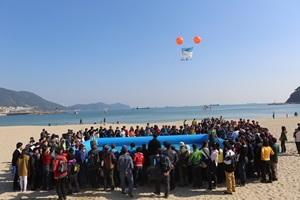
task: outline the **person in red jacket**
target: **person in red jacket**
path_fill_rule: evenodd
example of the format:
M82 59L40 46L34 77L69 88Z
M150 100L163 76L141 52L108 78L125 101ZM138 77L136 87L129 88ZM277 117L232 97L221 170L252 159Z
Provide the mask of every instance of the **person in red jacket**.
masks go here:
M144 156L142 152L142 147L139 147L135 150L138 151L134 154L133 158L134 168L134 187L136 187L138 186L138 182L141 186L143 185L142 176L143 165L145 161Z
M49 190L53 188L50 188L51 179L50 176L50 165L52 161L52 156L50 154L50 150L47 148L43 148L42 153L40 158L42 163L42 190Z
M56 181L56 191L59 197L59 200L66 200L66 191L65 186L67 174L67 159L62 154L62 150L60 149L56 149L55 152L55 158L53 161L53 166L54 178ZM65 167L64 165L65 163Z

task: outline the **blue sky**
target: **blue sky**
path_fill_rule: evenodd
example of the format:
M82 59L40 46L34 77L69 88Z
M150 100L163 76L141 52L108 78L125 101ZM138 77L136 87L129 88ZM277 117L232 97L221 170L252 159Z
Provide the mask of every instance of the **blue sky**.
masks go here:
M121 102L133 107L142 106L176 106L214 104L230 104L284 102L299 84L300 76L300 0L283 1L265 0L239 1L241 0L216 1L192 0L188 1L166 0L143 1L139 0L99 1L37 1L11 1L0 1L0 87L18 91L22 90L32 92L48 100L66 105L100 102L109 103ZM180 48L194 46L193 60L189 62L180 61ZM193 44L193 37L197 35L201 36L202 42L198 45ZM179 46L175 42L177 36L184 37L184 44Z

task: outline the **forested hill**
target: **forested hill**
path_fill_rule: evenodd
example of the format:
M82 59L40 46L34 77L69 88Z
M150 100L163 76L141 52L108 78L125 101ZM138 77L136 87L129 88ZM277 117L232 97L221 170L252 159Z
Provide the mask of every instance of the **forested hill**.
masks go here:
M286 102L287 103L300 103L300 86L296 89L295 90L292 94L291 94L289 98Z
M67 108L58 104L48 101L33 93L25 91L15 91L2 88L0 88L0 106L8 107L12 106L13 107L33 107L34 110L47 111L64 110L68 109Z

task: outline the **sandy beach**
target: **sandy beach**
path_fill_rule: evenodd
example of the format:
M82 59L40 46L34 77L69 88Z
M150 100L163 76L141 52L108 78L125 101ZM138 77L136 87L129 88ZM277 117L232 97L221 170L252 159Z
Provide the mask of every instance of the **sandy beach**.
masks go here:
M286 126L288 132L287 153L279 156L278 171L278 181L268 184L264 184L257 181L252 181L248 180L246 187L238 188L234 195L226 196L222 194L225 189L225 185L219 185L218 188L211 193L206 193L204 189L193 189L192 186L183 188L178 187L171 192L170 199L209 199L213 198L218 199L261 199L300 199L300 176L298 171L300 164L300 156L296 154L296 147L292 136L293 132L300 120L300 118L291 117L289 118L265 119L258 119L261 126L269 128L270 132L277 138L280 136L281 126ZM0 127L0 137L2 141L0 149L1 160L0 169L0 199L32 199L36 198L43 199L58 199L55 190L47 191L27 191L26 193L12 192L13 178L9 168L16 143L21 142L26 145L29 141L29 138L32 136L37 140L42 129L44 128L50 133L55 133L60 135L70 129L75 131L93 126L99 128L99 124L94 124L90 125L75 125L53 126L22 126ZM99 190L84 190L80 193L66 197L69 199L128 199L130 197L122 195L119 188L113 192L104 192ZM159 199L151 193L154 191L154 185L150 186L147 185L134 190L134 199ZM147 126L144 124L111 124L115 129L116 125L120 127L124 125L128 128L131 126ZM163 125L174 125L178 126L182 125L182 121L178 122L162 123L155 123L160 127ZM104 127L110 127L109 123Z

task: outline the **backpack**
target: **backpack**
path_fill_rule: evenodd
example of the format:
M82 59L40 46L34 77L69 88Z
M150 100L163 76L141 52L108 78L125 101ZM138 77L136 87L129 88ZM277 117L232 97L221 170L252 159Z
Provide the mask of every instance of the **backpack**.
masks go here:
M72 175L76 175L80 170L80 165L78 163L74 162L73 162L71 166L70 173Z
M235 170L237 166L237 159L236 155L231 156L224 158L227 160L231 160L231 164L228 165L224 163L224 169L225 171L230 173L235 171Z
M68 167L67 166L67 162L65 160L61 159L58 161L58 166L57 170L60 174L61 173L67 172Z
M96 154L90 153L92 154L88 155L88 158L87 165L89 169L96 169L98 167L98 163L97 161L98 159Z
M158 159L158 162L161 168L162 173L163 172L167 172L171 170L171 163L169 157L165 155L161 155Z

